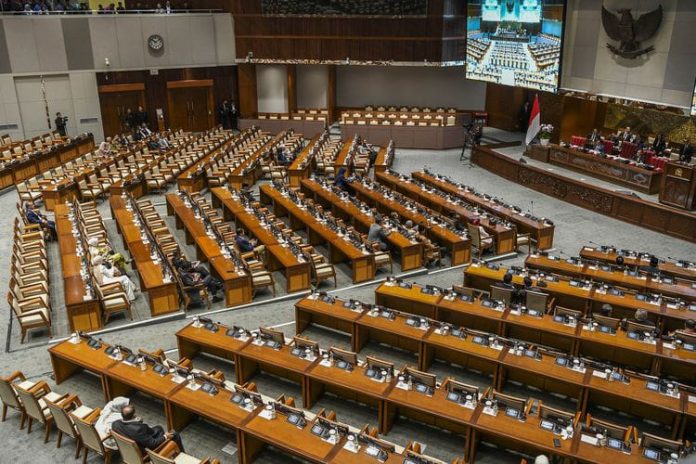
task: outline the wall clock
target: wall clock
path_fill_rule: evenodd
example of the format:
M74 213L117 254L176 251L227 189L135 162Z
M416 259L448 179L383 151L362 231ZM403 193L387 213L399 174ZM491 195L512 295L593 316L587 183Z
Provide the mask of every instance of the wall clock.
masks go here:
M164 42L163 38L159 35L157 34L153 34L148 37L147 42L149 48L154 51L160 51L162 50L164 46Z

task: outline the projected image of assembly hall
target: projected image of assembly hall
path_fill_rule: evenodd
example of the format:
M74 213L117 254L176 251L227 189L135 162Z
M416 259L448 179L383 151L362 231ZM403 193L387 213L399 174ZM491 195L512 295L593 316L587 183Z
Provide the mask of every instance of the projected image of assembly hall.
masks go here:
M558 84L562 40L564 3L558 0L545 1L541 0L470 0L468 5L468 32L466 70L467 78L514 86L520 86L547 91L555 91Z

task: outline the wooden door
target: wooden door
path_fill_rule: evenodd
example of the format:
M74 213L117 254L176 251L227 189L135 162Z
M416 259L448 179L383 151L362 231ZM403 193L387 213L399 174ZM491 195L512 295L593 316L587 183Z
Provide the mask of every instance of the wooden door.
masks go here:
M212 81L178 81L176 82L168 82L168 96L170 128L174 130L182 129L188 132L202 132L214 126L214 114L212 90Z
M137 111L138 106L145 106L144 84L140 83L128 84L104 85L99 87L99 95L103 127L105 137L113 136L119 134L129 132L130 130L125 121L125 116L129 108L133 112Z

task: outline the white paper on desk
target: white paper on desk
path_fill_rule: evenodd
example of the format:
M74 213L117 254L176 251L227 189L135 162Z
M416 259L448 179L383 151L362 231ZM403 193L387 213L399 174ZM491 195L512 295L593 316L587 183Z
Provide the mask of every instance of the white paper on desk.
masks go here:
M327 359L323 359L320 363L321 366L328 367L332 367L331 361Z
M397 382L396 388L397 388L408 391L409 389L409 387L407 383L403 382Z
M260 338L256 338L252 343L257 346L263 346L265 344L264 340Z
M175 375L171 377L171 381L177 384L179 384L183 383L186 379L184 377L177 375Z
M489 347L495 350L500 351L503 349L503 345L502 344L499 344L495 345L490 345Z
M269 411L265 409L263 409L259 414L260 417L267 420L273 420L272 411Z
M492 416L497 416L497 414L495 410L493 408L489 407L484 407L482 411L485 414Z
M688 397L688 401L692 403L696 403L696 396L692 395L689 395Z
M675 350L676 348L676 346L672 343L664 343L663 341L663 348L666 348L671 350Z
M91 295L86 295L83 297L83 301L91 301L93 299Z
M198 383L194 382L191 382L187 384L186 388L191 389L189 390L195 391L199 390L201 387Z
M595 370L593 370L592 375L599 378L607 380L607 375L603 372Z
M597 446L598 444L598 439L595 437L588 435L582 434L581 437L581 441L585 443L592 444L590 445Z

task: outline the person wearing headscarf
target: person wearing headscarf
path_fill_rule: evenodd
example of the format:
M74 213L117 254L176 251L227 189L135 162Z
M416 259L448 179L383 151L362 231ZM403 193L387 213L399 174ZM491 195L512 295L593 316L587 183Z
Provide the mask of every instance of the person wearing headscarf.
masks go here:
M120 283L130 302L136 300L135 292L137 289L135 285L129 277L120 274L118 270L108 262L105 262L102 256L98 255L92 258L92 262L95 279L99 285L105 285L113 283Z
M127 263L127 259L121 254L112 249L108 242L100 246L98 237L91 237L88 241L90 255L93 257L99 255L106 261L110 262L116 267L117 267L121 274L127 274L125 266Z

